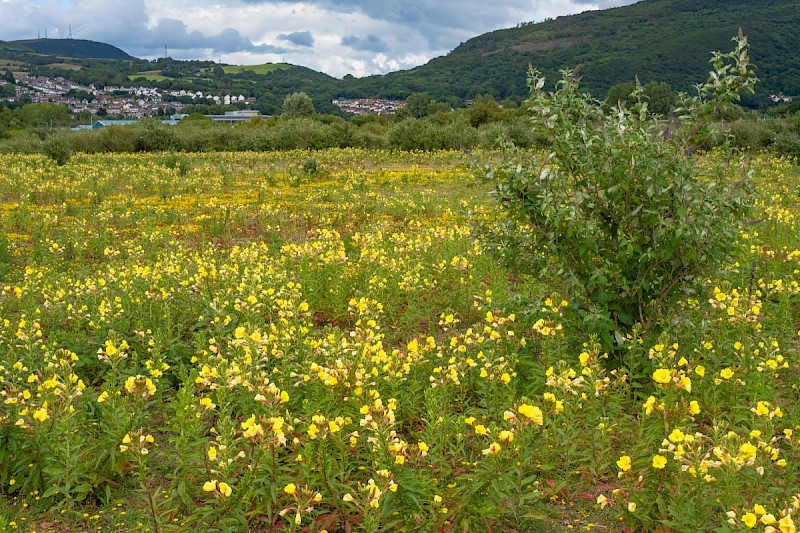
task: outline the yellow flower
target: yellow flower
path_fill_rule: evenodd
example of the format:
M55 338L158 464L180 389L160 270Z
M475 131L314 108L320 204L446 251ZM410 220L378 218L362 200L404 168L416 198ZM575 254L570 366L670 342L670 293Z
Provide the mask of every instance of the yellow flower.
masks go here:
M734 374L733 370L729 368L725 368L720 372L720 376L724 379L730 379Z
M205 410L214 409L216 406L209 397L205 397L201 399L200 404Z
M209 447L207 454L210 461L215 461L217 457L217 450L214 446Z
M699 404L696 400L692 400L689 406L689 410L691 414L695 415L700 413L700 409Z
M315 438L319 431L318 427L314 424L313 423L309 425L307 432L310 438Z
M660 368L653 372L652 378L656 383L663 384L669 384L672 380L672 374L670 370Z
M605 495L601 494L599 496L598 494L596 501L598 505L600 505L601 509L603 509L608 503L608 499Z
M228 497L232 494L232 490L230 486L226 483L224 482L220 482L219 485L219 490L222 495L226 497Z
M633 513L636 511L637 505L635 502L629 502L627 508L628 508L628 512Z
M758 401L756 407L752 411L758 416L765 416L770 413L769 406L769 402L762 401Z
M42 408L40 408L33 413L33 418L41 422L43 422L49 418L48 414L46 409Z
M664 469L666 465L667 461L666 457L665 457L661 455L655 455L652 460L652 464L653 468L660 469Z
M757 516L751 512L747 512L742 516L741 521L749 528L754 528L757 523Z
M519 406L518 411L521 414L538 425L543 425L543 414L540 408L531 405L523 404Z
M670 441L674 443L678 443L683 441L685 437L685 435L680 429L676 428L675 427L668 437Z
M504 430L499 432L498 437L499 440L509 443L513 441L514 439L514 433L508 430Z
M747 460L755 457L757 450L755 446L748 442L742 444L739 449L739 453L742 459Z
M796 528L794 524L793 520L789 514L780 520L779 524L779 528L782 533L796 533Z
M212 480L204 483L203 488L204 491L209 492L216 490L217 480Z
M631 466L631 457L629 456L625 455L620 457L618 461L616 463L619 469L623 471L627 471L630 470Z
M474 426L475 433L482 436L487 434L487 430L484 425L480 424Z
M285 493L290 495L294 495L296 491L296 485L293 483L289 483L284 487L284 491Z
M705 367L701 365L697 365L694 370L694 371L698 376L703 377L705 374Z
M341 430L341 427L336 423L338 422L331 420L328 425L329 426L329 430L331 433L335 433Z
M106 401L107 400L109 396L108 392L104 391L98 396L97 401L98 403L102 403Z

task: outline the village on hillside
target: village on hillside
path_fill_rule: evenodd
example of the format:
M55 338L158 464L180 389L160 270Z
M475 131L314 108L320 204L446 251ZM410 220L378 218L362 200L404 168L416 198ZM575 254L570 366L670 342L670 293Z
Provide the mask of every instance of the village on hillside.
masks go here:
M155 88L132 86L108 86L101 88L80 85L61 77L30 76L20 73L15 80L15 95L5 97L10 101L18 100L33 103L50 102L67 106L72 114L84 113L95 119L103 118L133 120L151 117L168 117L181 114L183 108L195 102L218 105L238 105L246 108L255 103L255 98L242 95L220 95L182 90L163 91ZM336 99L331 102L345 112L356 115L391 114L406 106L406 101L366 98L362 99ZM238 114L229 111L226 116L246 116L252 118L252 114ZM8 81L0 78L0 85L6 85Z

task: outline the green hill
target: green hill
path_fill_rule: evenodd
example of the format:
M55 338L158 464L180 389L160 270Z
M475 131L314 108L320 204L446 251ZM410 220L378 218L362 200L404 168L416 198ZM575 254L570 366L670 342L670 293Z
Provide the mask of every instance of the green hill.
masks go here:
M642 82L665 81L676 90L690 91L694 83L705 80L711 51L731 49L730 40L741 27L748 37L761 82L758 89L762 96L779 92L800 96L800 35L800 10L795 0L645 0L629 6L562 17L535 24L522 24L515 28L494 31L474 38L460 45L450 53L411 70L363 78L345 87L350 93L371 94L387 97L404 97L413 92L425 91L440 99L451 97L472 98L478 94L488 93L499 99L510 97L521 98L527 96L526 77L528 64L534 65L553 79L560 69L580 66L583 87L601 98L613 84L632 81L637 74Z
M111 59L133 59L133 57L117 47L104 43L87 40L77 39L36 39L32 40L27 40L13 41L12 44L22 45L40 54L78 58Z

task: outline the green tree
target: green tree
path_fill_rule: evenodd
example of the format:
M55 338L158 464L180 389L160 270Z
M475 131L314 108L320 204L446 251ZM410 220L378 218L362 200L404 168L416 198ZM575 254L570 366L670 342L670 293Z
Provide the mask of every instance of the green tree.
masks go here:
M24 105L16 111L17 117L26 125L32 127L56 127L68 125L71 119L70 113L68 107L62 104L48 103L33 103Z
M309 116L313 115L315 111L312 99L304 92L295 92L285 97L283 104L283 111L282 116L288 118L292 117Z
M430 95L427 93L423 92L421 93L412 93L406 100L406 108L414 118L422 118L436 112L437 101Z
M647 100L650 112L657 115L667 115L673 109L676 100L676 96L673 92L671 87L668 83L662 82L649 82L643 86L643 94Z
M607 107L613 107L620 104L627 105L630 99L631 94L635 91L635 85L631 81L614 85L609 90L604 101Z
M645 333L658 322L660 313L673 305L681 289L716 267L733 248L738 222L750 203L745 178L735 183L724 172L702 169L686 148L711 125L714 111L737 100L740 92L753 90L755 79L750 63L746 37L738 36L735 50L727 54L715 53L712 60L712 74L694 97L682 96L680 114L689 133L678 138L683 142L665 141L658 133L660 125L649 111L641 87L633 89L630 106L617 105L609 111L582 91L574 74L565 70L555 92L544 92L545 79L534 68L530 73L531 96L529 102L536 128L548 135L552 146L547 157L519 153L497 169L487 169L486 176L495 182L497 196L510 216L493 235L493 248L504 250L528 268L557 272L569 294L572 325L598 336L608 350L613 351L618 340L638 324Z
M0 87L0 98L16 98L16 90L14 85L10 83L6 83Z
M481 96L477 96L467 110L468 120L473 127L477 127L483 124L498 120L502 115L502 110L493 97L489 93Z

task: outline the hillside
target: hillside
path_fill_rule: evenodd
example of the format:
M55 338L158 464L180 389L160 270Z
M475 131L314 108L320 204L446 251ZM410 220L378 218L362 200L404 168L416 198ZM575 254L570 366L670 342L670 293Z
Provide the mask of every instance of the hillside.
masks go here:
M668 82L675 91L691 91L694 84L706 79L711 50L730 50L732 38L741 27L749 39L753 59L761 81L754 96L748 96L743 104L757 109L772 105L769 95L780 93L800 98L800 33L800 12L794 0L645 0L633 5L563 17L483 34L458 45L452 52L413 69L362 78L347 76L340 80L308 68L284 64L245 66L219 65L212 61L180 61L169 58L150 61L133 58L114 46L91 41L59 39L0 42L0 58L15 62L15 70L50 76L62 76L83 84L116 85L132 83L168 89L181 89L218 94L239 94L257 98L260 111L270 114L280 109L284 96L296 91L305 91L312 97L319 112L339 112L330 102L338 97L403 99L413 93L426 92L438 99L457 105L478 95L490 94L499 101L510 97L519 101L528 96L526 80L528 65L535 65L551 80L558 78L560 69L580 67L583 88L602 99L614 84L633 81L637 75L642 82Z
M13 41L12 44L21 45L41 54L77 58L112 59L134 59L122 50L114 46L104 43L80 39L35 39L33 40L27 40Z
M522 98L527 95L526 76L528 64L535 65L552 79L560 69L580 66L584 88L602 98L613 84L632 81L637 74L643 82L666 81L675 89L687 91L707 76L707 61L712 50L729 50L731 38L741 27L748 37L761 81L758 91L763 95L780 92L800 96L800 56L795 52L800 46L800 38L796 29L800 24L800 11L795 0L645 0L633 5L606 10L589 12L487 33L461 44L449 54L414 69L360 79L346 88L354 92L401 98L413 92L426 91L440 99L452 96L471 98L478 94L489 93L500 99L508 97Z

